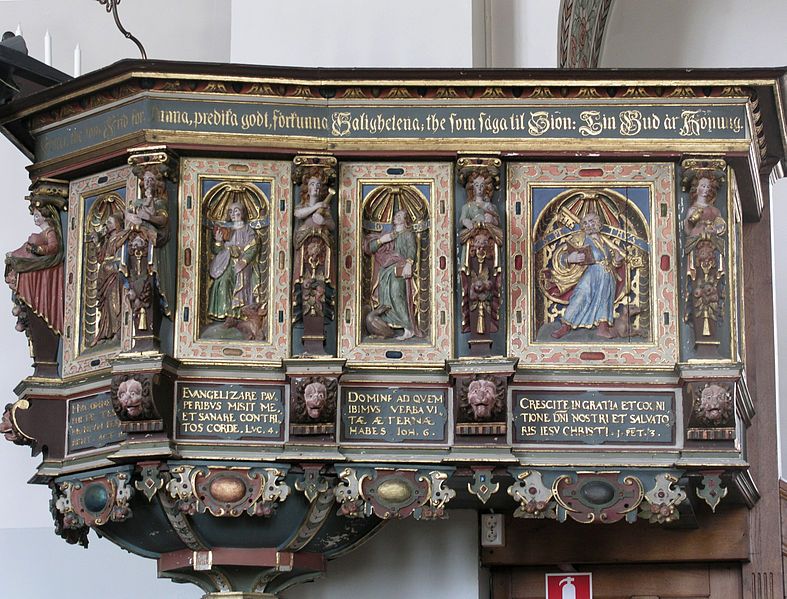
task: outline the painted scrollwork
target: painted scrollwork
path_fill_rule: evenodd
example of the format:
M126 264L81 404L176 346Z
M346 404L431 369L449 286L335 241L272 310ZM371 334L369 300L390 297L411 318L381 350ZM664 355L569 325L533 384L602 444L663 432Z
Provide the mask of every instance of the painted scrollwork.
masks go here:
M724 301L724 292L726 280L727 239L728 225L719 208L715 205L717 193L724 179L725 162L717 160L708 161L689 159L683 162L684 172L683 183L689 197L689 204L683 220L684 250L687 277L685 293L686 310L685 319L693 326L695 347L702 350L712 350L720 345L718 327L725 320Z
M244 513L253 516L271 516L278 502L282 502L289 496L290 488L283 480L284 472L275 468L257 468L245 469L180 466L172 469L172 477L166 486L166 490L175 502L175 506L180 512L190 514L209 512L215 517L237 517Z
M209 276L207 286L203 290L205 307L201 316L201 337L208 339L226 339L256 341L266 340L268 335L268 291L270 223L270 207L268 198L255 184L247 182L223 182L212 188L205 196L203 203L205 207L205 225L203 233L204 262Z
M535 227L535 274L540 292L536 294L537 340L583 342L612 338L625 342L640 337L650 339L650 266L650 248L646 207L611 189L573 189L558 194L539 215Z
M317 376L315 377L303 377L295 379L293 383L291 421L302 424L331 423L335 420L338 385L337 378Z
M194 488L192 477L193 466L185 465L180 466L176 466L170 469L170 477L165 486L166 492L174 502L172 508L179 513L191 515L197 513L197 506L198 500L194 493Z
M441 519L445 518L445 507L448 502L456 496L456 492L444 484L448 477L447 473L436 471L431 471L426 474L420 475L417 481L426 483L428 486L428 499L422 505L413 511L414 518L420 520L428 520Z
M554 495L553 491L544 484L541 473L537 471L526 471L516 474L516 481L506 491L519 505L513 515L517 518L527 518L531 519L556 518Z
M54 504L62 519L63 529L79 529L85 526L101 526L109 522L121 522L130 518L132 513L129 503L135 490L129 485L130 475L126 472L118 472L104 476L83 480L67 480L57 484L59 492Z
M427 202L420 190L414 185L384 185L367 195L362 211L364 232L363 245L364 257L362 267L362 298L368 298L368 303L363 306L365 327L364 340L393 339L400 341L417 341L426 335L431 326L430 283L429 211Z
M69 544L77 544L83 547L87 548L89 543L88 538L89 528L85 523L83 519L79 517L73 509L71 501L71 486L62 487L51 482L52 496L49 503L50 510L55 526L55 533L62 538Z
M354 468L344 468L338 475L339 481L334 490L336 500L340 505L337 514L353 518L361 518L371 515L371 509L364 499L361 494L361 484L370 475L362 474L359 478L358 474Z
M492 202L493 195L499 187L500 159L479 159L461 158L458 163L460 180L467 192L466 200L461 210L459 241L462 248L461 253L462 333L470 333L471 354L486 354L491 344L490 335L499 329L501 293L502 289L501 252L503 241L503 231L498 210Z
M332 212L331 204L334 193L336 158L320 156L299 156L294 159L295 167L295 180L300 186L300 202L293 212L296 222L294 232L294 322L303 324L303 341L305 352L312 354L324 353L324 325L334 319L336 283L336 275L333 262L336 249L336 224Z
M668 523L678 520L680 515L678 507L687 497L686 493L678 484L678 478L668 473L656 474L654 487L644 494L644 500L641 505L639 517L647 520L651 523Z
M621 480L619 472L603 472L601 473L581 473L559 476L553 484L553 494L558 504L557 519L562 522L569 518L582 523L597 523L610 524L624 519L630 523L636 521L638 508L644 497L642 482L634 476L624 476Z
M296 480L295 485L296 490L303 492L309 502L314 503L317 498L328 491L331 487L331 483L328 479L321 475L323 465L319 464L315 465L305 464L303 466L304 473L302 478Z
M467 483L467 488L468 492L474 495L480 500L482 504L486 504L491 497L499 490L500 486L497 482L493 483L492 479L494 475L493 468L485 468L473 467L473 477L472 482Z
M444 485L448 474L438 471L409 471L380 469L364 471L359 475L355 468L346 468L339 475L340 482L334 489L336 500L341 504L338 514L350 517L367 517L373 515L384 520L393 519L402 519L412 515L415 519L436 519L445 517L445 506L457 493Z
M711 472L706 472L699 485L695 489L697 496L705 501L712 510L713 513L723 498L727 496L728 490L722 483L721 472L713 471Z

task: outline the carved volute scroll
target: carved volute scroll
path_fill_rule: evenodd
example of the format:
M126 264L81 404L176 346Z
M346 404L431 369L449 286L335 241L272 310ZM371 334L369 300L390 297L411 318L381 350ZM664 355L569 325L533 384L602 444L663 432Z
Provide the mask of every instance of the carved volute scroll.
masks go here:
M172 285L171 262L176 249L174 243L169 243L171 236L168 195L166 185L166 179L174 180L176 174L172 164L172 159L163 146L131 148L128 162L139 181L138 196L129 200L125 212L125 246L120 269L127 282L126 292L133 322L133 348L138 351L158 349L158 332L162 315L170 313L174 299Z
M336 168L336 159L329 156L296 156L294 160L295 170L294 181L300 188L299 198L294 209L293 264L293 294L294 322L303 324L302 340L304 353L314 355L325 354L325 325L334 320L335 308L336 274L334 265L336 249L336 224L331 203L335 194Z
M66 182L49 179L39 179L30 186L31 194L26 198L30 204L29 209L40 232L32 233L22 246L6 254L5 279L12 291L13 313L17 318L16 330L26 332L34 361L35 377L56 377L58 373L57 359L59 339L63 331L63 285L64 279L63 270L64 246L60 212L65 210L68 187Z
M459 180L466 190L466 198L461 208L458 243L461 247L461 260L460 269L462 332L470 334L469 342L471 355L489 355L492 343L492 337L499 329L501 295L502 291L501 254L503 243L503 232L501 216L492 199L500 184L499 173L501 162L498 158L460 158L457 163Z
M683 250L686 276L684 294L684 318L694 330L694 349L699 357L718 357L720 353L720 328L727 319L725 295L728 283L726 266L727 254L728 224L717 204L717 193L724 180L725 161L719 159L687 159L682 162L683 171L682 184L688 195L688 202L682 221Z

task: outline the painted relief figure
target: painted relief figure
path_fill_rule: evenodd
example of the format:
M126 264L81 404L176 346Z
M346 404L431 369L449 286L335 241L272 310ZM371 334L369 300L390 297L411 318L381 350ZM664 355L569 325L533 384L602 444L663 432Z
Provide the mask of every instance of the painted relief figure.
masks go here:
M260 191L251 184L234 184L224 183L217 186L206 195L207 216L205 245L209 248L206 258L209 278L205 302L205 314L208 325L201 333L204 338L216 338L254 340L266 339L267 323L267 274L268 206Z
M717 326L723 319L723 286L725 274L724 262L726 253L726 242L727 224L718 207L714 205L721 180L721 172L710 169L688 169L686 174L690 176L688 188L690 204L683 223L685 237L684 248L687 263L686 318L693 326L696 346L711 349L719 345Z
M416 188L408 186L397 187L387 186L371 192L365 202L363 213L366 232L363 242L363 251L367 258L365 262L363 298L368 298L370 303L364 307L366 334L368 339L391 338L400 341L423 338L428 327L429 312L428 219L426 205L422 195Z
M490 334L499 331L499 315L501 292L501 265L500 252L503 242L503 233L498 212L491 199L499 183L498 173L499 159L460 159L458 164L460 168L459 177L467 192L466 201L460 212L461 276L462 310L462 333L470 333L471 353L481 355L487 353L492 343Z
M111 193L100 197L93 203L86 217L85 230L83 274L84 281L83 322L82 338L85 347L94 347L103 342L119 341L122 314L123 290L124 285L120 270L123 248L128 235L124 227L124 212L123 199L117 194Z
M144 231L149 240L157 247L161 247L169 240L168 213L165 182L163 173L152 167L136 169L135 174L141 178L142 190L141 196L129 203L126 219L127 225Z
M310 354L324 354L324 329L326 321L334 319L335 273L333 267L333 256L336 244L335 239L336 223L331 212L331 201L334 191L330 185L335 177L335 159L331 157L299 157L295 159L295 178L300 184L300 200L294 211L295 220L294 239L294 288L293 292L294 322L303 324L302 338L304 350Z
M537 312L536 318L537 336L539 341L560 340L579 342L608 339L631 340L649 336L648 313L649 282L647 222L635 204L612 190L594 191L571 190L560 194L545 207L536 225L535 267L539 290L536 300Z
M35 225L39 228L40 232L31 234L23 245L6 255L5 279L12 291L15 305L13 311L18 318L17 330L26 330L29 312L42 319L55 334L61 335L63 328L64 269L63 264L64 250L61 227L57 209L50 205L31 203L31 211Z

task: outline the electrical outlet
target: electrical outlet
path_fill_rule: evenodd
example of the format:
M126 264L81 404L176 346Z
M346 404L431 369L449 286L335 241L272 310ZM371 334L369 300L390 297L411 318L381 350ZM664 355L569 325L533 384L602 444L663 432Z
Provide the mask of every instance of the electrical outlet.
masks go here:
M505 545L504 532L504 514L481 514L481 547L500 547Z

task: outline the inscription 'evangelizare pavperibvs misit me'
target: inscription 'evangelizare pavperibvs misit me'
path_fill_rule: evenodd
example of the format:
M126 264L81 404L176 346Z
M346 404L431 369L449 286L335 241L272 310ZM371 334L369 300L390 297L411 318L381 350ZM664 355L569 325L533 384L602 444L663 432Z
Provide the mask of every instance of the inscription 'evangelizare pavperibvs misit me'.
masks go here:
M675 422L674 395L667 393L650 393L646 396L609 392L585 392L513 391L513 430L515 443L633 444L673 443Z
M283 437L284 412L283 387L222 384L181 383L177 388L177 400L176 419L177 433L180 438L222 439L235 440L244 439L277 440Z
M445 390L432 388L416 389L354 387L341 389L341 427L343 441L367 441L392 443L403 442L446 442L447 412Z

